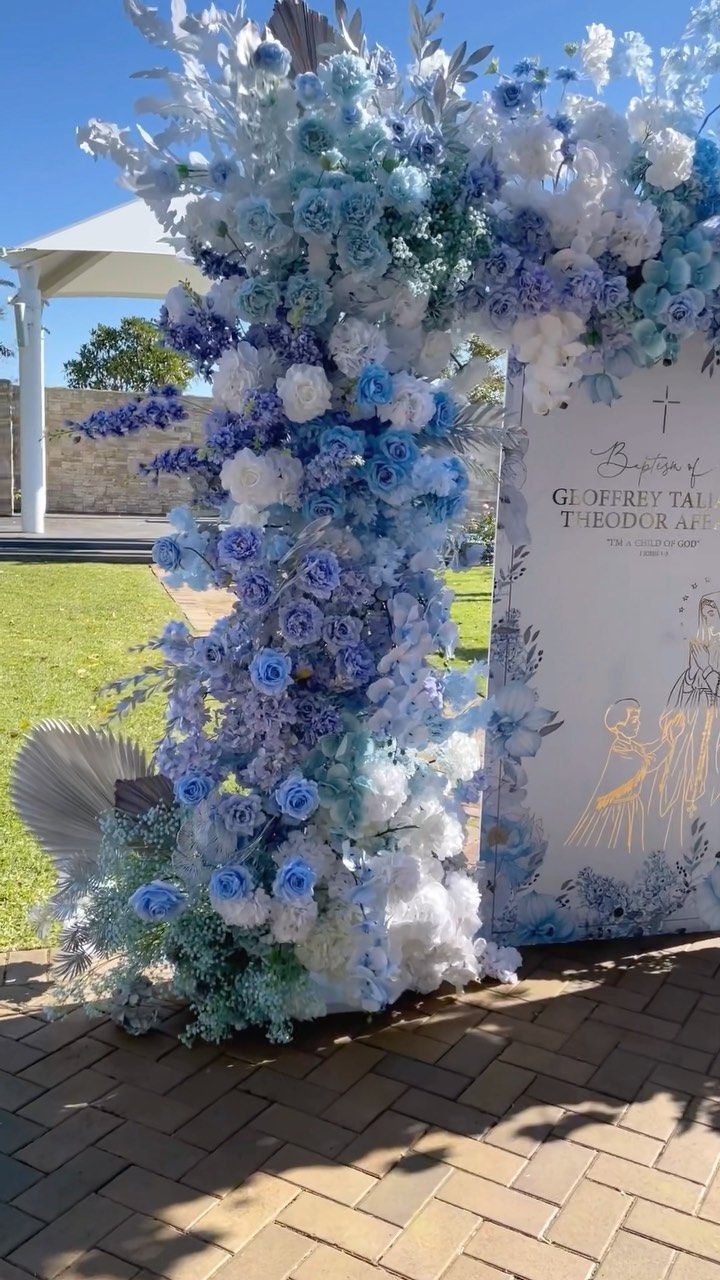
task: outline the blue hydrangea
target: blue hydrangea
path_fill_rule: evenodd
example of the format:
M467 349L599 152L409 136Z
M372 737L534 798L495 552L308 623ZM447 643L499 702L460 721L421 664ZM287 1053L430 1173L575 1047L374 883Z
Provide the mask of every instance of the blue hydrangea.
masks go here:
M263 531L257 527L250 525L236 525L224 530L219 539L217 546L217 557L220 564L234 570L241 568L261 557L263 548Z
M289 656L280 650L269 648L263 648L255 655L250 665L249 672L252 683L259 692L276 697L281 696L292 682L292 662Z

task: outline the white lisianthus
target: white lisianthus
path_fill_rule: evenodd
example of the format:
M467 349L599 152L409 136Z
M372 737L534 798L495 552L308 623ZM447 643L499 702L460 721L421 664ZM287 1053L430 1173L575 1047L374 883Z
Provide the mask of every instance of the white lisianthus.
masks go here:
M363 775L367 778L369 785L363 792L362 817L364 826L372 826L382 827L394 816L405 801L408 793L408 784L407 773L403 767L388 760L379 759L366 766L363 770Z
M261 511L275 503L283 503L292 507L298 504L300 486L303 474L302 464L287 451L271 449L261 456L246 447L222 465L221 482L244 511L254 510Z
M502 169L507 176L519 176L524 179L541 181L547 176L554 176L563 160L561 149L563 136L544 119L525 121L519 120L507 126L499 150Z
M365 366L373 363L382 364L388 354L388 345L382 330L357 317L346 317L335 325L329 340L329 350L338 368L347 376L353 378L357 377Z
M587 39L580 45L580 55L584 71L593 84L596 90L600 90L608 83L610 76L609 63L613 53L615 42L615 38L611 30L600 23L592 23L587 28Z
M277 391L282 400L286 415L293 422L304 423L322 415L331 408L332 388L321 366L306 364L293 364L288 369L286 375L277 380Z
M220 358L213 382L213 397L216 402L228 410L237 411L241 408L248 393L257 388L260 382L260 358L257 349L246 342L240 342L237 347L226 350Z
M630 266L638 266L644 261L655 257L659 254L662 242L662 222L655 206L649 201L640 201L632 197L625 200L617 212L614 226L609 237L608 247L613 254Z
M380 413L383 419L390 422L395 426L415 433L423 430L435 413L435 402L431 391L427 384L407 373L400 373L393 379L393 399L389 405L380 407Z
M650 162L645 179L654 186L666 191L673 190L691 176L695 149L695 140L673 128L662 128L650 141L647 147L647 156Z

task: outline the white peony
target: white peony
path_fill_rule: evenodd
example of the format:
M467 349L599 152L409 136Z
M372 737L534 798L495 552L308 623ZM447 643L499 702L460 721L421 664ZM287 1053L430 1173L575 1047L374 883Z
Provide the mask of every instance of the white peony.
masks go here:
M285 376L278 379L277 391L282 400L286 415L293 422L308 422L331 409L332 388L321 366L305 364L294 364L289 367Z
M409 288L401 288L394 293L391 300L391 318L399 326L405 328L413 328L421 324L427 311L429 299L429 294L423 292L419 293L412 292Z
M482 749L480 736L476 734L454 731L443 744L439 754L438 763L453 781L468 781L482 766Z
M537 414L546 414L566 403L571 386L582 376L576 362L587 350L577 339L584 330L584 320L569 311L519 319L513 327L512 338L519 360L527 365L524 388L524 394Z
M541 181L548 176L555 176L563 160L561 149L563 136L544 119L527 121L519 120L508 125L501 136L502 144L498 148L501 167L506 175L519 177L529 181Z
M647 156L651 163L646 174L646 180L654 186L666 191L673 190L691 176L695 149L695 140L673 128L662 128L650 141L647 147Z
M610 76L609 63L613 53L615 42L615 38L611 30L600 23L592 23L587 28L587 39L580 45L580 55L584 71L593 84L596 90L600 90L608 83Z
M364 767L363 774L369 785L363 792L362 815L363 826L384 827L406 800L408 792L408 779L406 771L403 767L381 758Z
M613 228L609 236L608 245L611 252L629 266L638 266L648 258L653 258L659 254L662 242L662 223L656 208L650 201L640 201L633 197L625 199L616 214Z
M388 345L382 330L357 317L346 317L335 325L329 340L329 350L338 368L347 376L353 378L357 377L365 366L372 363L382 364L388 354Z
M379 412L383 419L390 422L395 426L414 433L423 430L435 413L435 403L431 390L427 384L407 373L400 373L393 379L393 399L389 405L380 407Z
M501 983L510 984L517 984L517 970L522 962L521 954L513 947L503 946L495 942L480 938L475 941L475 950L480 968L480 976L495 979Z
M240 342L237 347L226 350L220 358L213 382L213 397L216 402L228 410L237 411L241 408L248 393L257 388L260 382L260 357L256 348L245 342Z

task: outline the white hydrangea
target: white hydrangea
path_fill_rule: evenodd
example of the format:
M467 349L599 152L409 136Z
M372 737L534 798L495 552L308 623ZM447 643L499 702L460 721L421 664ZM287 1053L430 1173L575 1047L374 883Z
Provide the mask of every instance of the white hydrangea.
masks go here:
M286 840L273 851L273 859L279 868L291 859L299 857L313 869L318 880L327 880L339 864L339 860L331 846L319 838L312 826L303 831L291 831Z
M427 384L407 373L400 373L393 379L393 398L390 404L379 408L382 418L397 427L415 433L423 430L435 413L435 403L431 390Z
M242 523L251 511L259 512L276 503L282 503L295 508L299 503L299 492L303 474L303 465L286 450L270 449L260 456L246 446L232 458L224 463L221 472L221 482L241 509L240 518L236 520L234 512L232 523Z
M362 815L363 825L370 827L383 827L397 812L404 803L408 794L408 781L407 772L402 766L381 758L373 761L362 770L370 785L363 791Z
M241 409L246 396L260 385L261 367L259 354L255 347L246 342L240 342L237 347L226 350L219 359L217 369L213 381L213 399L223 408L233 411Z
M250 897L243 899L224 899L210 894L211 904L215 910L227 924L251 930L259 928L266 923L270 912L271 901L264 889L258 888Z
M286 375L277 380L277 391L282 401L286 415L293 422L308 422L331 409L332 388L321 366L305 364L293 364L288 369Z
M443 769L454 782L470 780L482 766L482 748L480 735L455 731L444 742L438 757L438 762Z
M526 121L519 120L507 126L501 138L501 144L498 149L501 166L506 175L519 177L524 179L542 181L546 176L555 176L563 158L560 148L564 137L544 119Z
M596 91L601 89L608 83L610 76L609 64L614 50L615 38L611 30L600 23L594 23L587 26L587 39L580 45L580 57L584 71L595 87Z
M279 943L297 943L307 938L316 922L318 914L318 907L314 899L310 898L301 905L289 905L274 899L271 904L270 919L271 929L274 939Z
M372 363L382 364L388 354L389 348L383 331L360 318L349 316L338 322L333 329L329 341L329 351L338 367L347 377L356 378L365 366Z
M650 164L645 177L648 182L664 191L671 191L689 178L692 172L695 149L695 140L673 128L662 128L649 142L646 151Z
M536 413L546 414L564 403L574 382L582 375L575 362L585 351L584 345L577 340L585 328L584 321L574 313L561 311L522 319L513 325L512 338L520 361L527 365L524 389L525 395Z
M656 208L650 201L639 201L632 196L623 201L615 216L613 228L609 237L608 246L611 252L631 267L639 266L644 260L658 256L662 243L662 223Z
M353 929L353 911L345 903L336 902L319 916L314 925L297 947L297 957L300 963L312 973L318 973L331 979L340 980L344 979L355 948L355 935Z
M626 119L603 102L583 100L582 108L575 118L574 135L578 140L588 142L596 151L601 148L616 170L624 170L630 161L633 150Z

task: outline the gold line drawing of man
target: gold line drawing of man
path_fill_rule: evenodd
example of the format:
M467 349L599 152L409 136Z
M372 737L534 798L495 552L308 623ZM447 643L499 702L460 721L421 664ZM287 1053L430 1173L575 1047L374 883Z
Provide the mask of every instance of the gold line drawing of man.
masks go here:
M645 850L646 786L656 772L672 758L678 738L685 724L685 712L676 709L663 715L660 722L660 737L651 742L640 742L641 708L636 698L624 698L609 706L605 713L604 722L612 740L599 781L581 817L565 841L566 845L590 846L612 848L625 847L628 852Z

